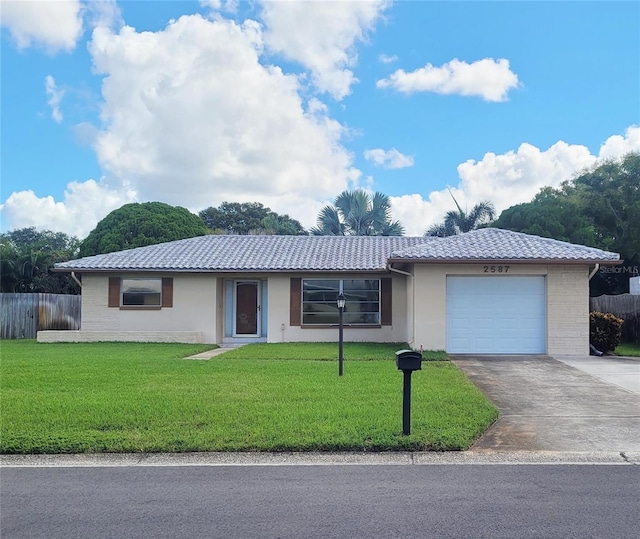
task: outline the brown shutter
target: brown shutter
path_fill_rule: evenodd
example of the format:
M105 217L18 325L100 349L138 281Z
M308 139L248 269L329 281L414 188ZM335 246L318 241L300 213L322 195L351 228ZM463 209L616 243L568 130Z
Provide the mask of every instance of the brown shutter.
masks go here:
M290 326L301 326L301 278L290 278Z
M169 308L173 306L173 278L162 278L162 307L169 307Z
M381 278L381 325L392 325L392 278Z
M109 277L108 300L108 307L120 307L120 285L121 281L119 277Z

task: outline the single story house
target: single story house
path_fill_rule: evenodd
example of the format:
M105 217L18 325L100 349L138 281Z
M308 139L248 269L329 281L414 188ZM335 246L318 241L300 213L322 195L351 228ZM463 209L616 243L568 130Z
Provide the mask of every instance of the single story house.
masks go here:
M82 315L80 331L39 331L38 341L160 341L228 344L254 342L336 341L338 320L337 296L342 293L346 298L343 321L345 341L407 342L416 349L442 349L455 354L589 354L588 281L601 265L620 264L619 255L593 248L494 228L487 228L448 238L422 237L247 236L209 235L73 260L55 265L55 271L71 272L82 283Z

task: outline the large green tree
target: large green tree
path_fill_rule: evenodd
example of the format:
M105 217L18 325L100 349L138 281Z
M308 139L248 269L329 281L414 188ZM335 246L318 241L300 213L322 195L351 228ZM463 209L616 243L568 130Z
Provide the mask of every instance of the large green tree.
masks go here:
M210 232L201 218L182 207L172 206L159 202L147 202L127 204L109 214L98 223L96 227L82 242L80 248L80 257L88 256L182 239L205 235Z
M627 261L632 261L636 264L640 263L640 153L631 153L619 159L607 161L579 175L568 183L567 191L574 197L583 215L592 223L596 233L597 245L602 248L621 253Z
M591 282L591 296L628 292L628 278L636 274L640 264L640 177L640 153L631 153L618 159L601 162L562 183L558 189L546 187L530 202L505 209L492 226L595 247L619 253L625 264L615 272L601 270Z
M450 193L457 210L452 210L446 213L445 217L443 222L436 224L427 229L424 235L431 236L446 237L468 232L489 225L495 217L495 210L493 204L488 201L482 201L475 205L471 210L467 212L462 209L453 195Z
M225 234L237 234L241 235L252 234L297 235L307 235L306 231L298 221L286 215L280 215L258 202L241 203L229 202L223 202L217 207L209 207L199 212L199 216L203 220L207 227L215 232Z
M404 228L399 221L392 221L389 197L379 192L372 195L368 192L363 190L357 190L349 191L345 190L336 197L334 204L325 206L320 212L317 219L317 226L311 229L311 233L315 235L356 236L401 236L404 232Z
M75 294L79 292L78 286L68 274L52 273L51 269L54 264L75 258L78 254L79 240L60 232L54 232L49 230L37 231L34 226L0 234L0 286L2 292L42 293L68 293Z
M500 214L499 218L491 224L495 227L558 240L590 246L596 246L596 236L593 224L586 216L582 214L575 198L560 190L545 186L534 198L531 202L519 204L506 209Z

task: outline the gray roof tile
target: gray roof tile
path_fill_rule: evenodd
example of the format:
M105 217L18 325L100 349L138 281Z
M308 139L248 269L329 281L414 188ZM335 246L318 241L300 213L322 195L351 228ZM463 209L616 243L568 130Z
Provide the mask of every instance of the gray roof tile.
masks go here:
M389 258L396 260L461 261L466 260L532 260L608 262L620 260L618 254L580 245L494 228L485 228L459 235L444 238L403 249L393 251Z
M408 262L413 261L514 260L614 262L619 260L619 255L593 248L497 229L487 228L448 238L400 237L273 236L251 236L209 235L84 258L56 264L55 269L62 271L156 271L217 272L324 271L384 271L389 259Z
M421 237L351 237L317 236L208 235L193 238L89 257L57 264L55 269L79 271L144 270L244 272L287 271L379 271L385 269L389 253L429 241Z

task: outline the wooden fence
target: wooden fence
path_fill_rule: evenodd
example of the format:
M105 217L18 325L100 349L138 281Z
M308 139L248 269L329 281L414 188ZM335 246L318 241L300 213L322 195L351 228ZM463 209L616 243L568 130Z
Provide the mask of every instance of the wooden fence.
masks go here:
M620 295L606 295L590 298L590 311L595 311L611 313L624 320L622 331L622 342L640 344L640 295L622 294Z
M0 293L0 339L35 339L38 330L76 330L80 329L81 309L81 297L77 295L49 294L40 293Z

